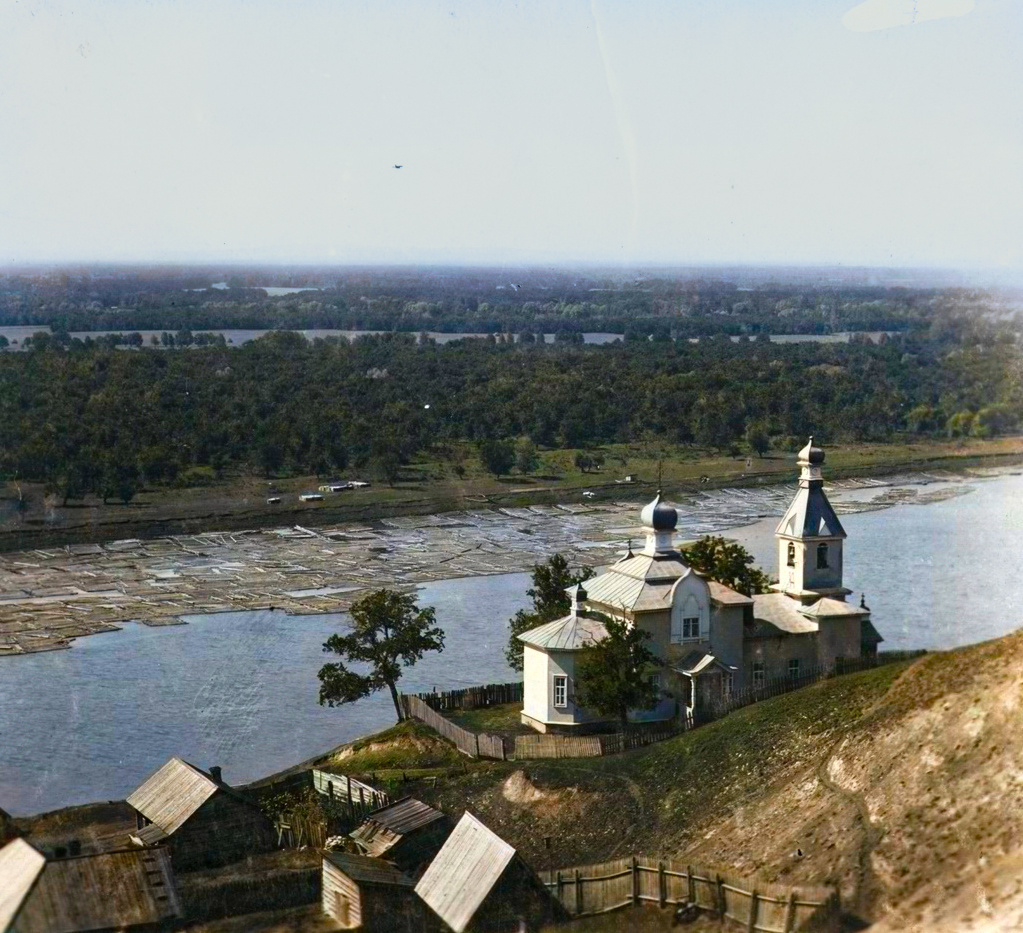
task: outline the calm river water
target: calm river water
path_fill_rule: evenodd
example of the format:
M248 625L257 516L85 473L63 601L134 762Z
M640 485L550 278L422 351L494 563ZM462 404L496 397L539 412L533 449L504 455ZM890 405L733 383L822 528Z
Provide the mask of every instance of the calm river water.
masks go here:
M277 611L187 617L189 625L161 628L127 625L123 631L79 639L71 650L4 659L0 666L0 806L19 815L76 803L121 798L174 753L201 766L222 765L227 781L242 783L278 770L334 745L388 725L394 718L389 698L382 693L342 709L319 707L315 671L327 659L320 648L327 635L345 626L344 616L288 616ZM887 648L956 646L1000 635L1023 625L1023 576L1018 571L1023 542L1023 477L1009 476L975 483L974 492L946 501L842 516L847 531L846 582L857 594L864 591ZM424 659L403 682L408 691L502 681L513 677L503 660L507 618L527 603L525 573L437 582L420 588L420 605L433 605L448 638L444 654ZM775 569L771 519L731 533L749 546L763 567Z

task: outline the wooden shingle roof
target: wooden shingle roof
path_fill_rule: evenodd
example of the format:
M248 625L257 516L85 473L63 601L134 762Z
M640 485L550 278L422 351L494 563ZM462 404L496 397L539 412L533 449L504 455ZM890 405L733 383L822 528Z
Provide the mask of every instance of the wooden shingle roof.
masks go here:
M413 879L390 863L380 858L343 852L325 852L324 859L354 881L362 883L396 885L411 887L414 883Z
M221 787L210 776L179 758L173 757L127 798L127 803L167 834L171 834L183 825L187 819Z
M128 850L50 861L46 863L41 875L17 914L16 927L18 933L84 933L88 931L148 927L182 915L174 886L168 852L164 849L142 851Z
M368 856L383 856L400 840L416 830L440 820L446 820L445 814L412 797L407 797L371 812L363 823L349 835Z
M516 855L516 850L467 811L416 886L416 894L456 933L463 933Z
M0 849L0 933L7 933L27 896L44 868L46 858L33 847L22 839L15 839Z

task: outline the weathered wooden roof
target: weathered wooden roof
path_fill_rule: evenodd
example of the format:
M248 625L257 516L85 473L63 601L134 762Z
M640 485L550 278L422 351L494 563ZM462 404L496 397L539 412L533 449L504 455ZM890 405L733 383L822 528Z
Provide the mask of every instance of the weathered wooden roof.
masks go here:
M33 847L22 839L14 839L0 849L0 933L7 933L15 917L18 913L26 897L40 875L45 865L45 857Z
M168 853L165 849L119 851L47 862L38 881L26 899L17 917L17 933L85 933L89 931L149 926L182 915L174 886Z
M463 933L516 854L515 850L467 811L415 887L417 895L456 933Z
M414 880L392 864L380 858L343 852L326 852L323 858L354 881L362 883L398 885L409 887L414 886Z
M753 606L753 599L740 593L717 581L708 579L707 582L710 592L711 600L718 605L729 606L733 606L737 605L744 606Z
M418 829L431 824L438 820L446 819L445 814L412 797L407 797L371 812L363 823L349 835L368 856L383 856L401 839Z
M182 826L189 817L221 787L206 773L175 756L149 778L127 798L127 803L169 835Z

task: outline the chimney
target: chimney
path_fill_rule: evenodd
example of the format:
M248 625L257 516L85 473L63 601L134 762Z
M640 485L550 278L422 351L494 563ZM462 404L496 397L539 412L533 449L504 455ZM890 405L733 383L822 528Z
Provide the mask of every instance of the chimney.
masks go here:
M223 784L222 773L222 768L219 766L211 766L209 769L209 773L211 777L217 784Z

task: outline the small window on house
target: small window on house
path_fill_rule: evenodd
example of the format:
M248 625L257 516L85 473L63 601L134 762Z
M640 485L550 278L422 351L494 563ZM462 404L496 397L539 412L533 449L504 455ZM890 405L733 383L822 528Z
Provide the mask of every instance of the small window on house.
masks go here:
M796 549L794 543L789 542L787 548L787 566L794 567L796 562Z
M820 544L817 548L817 569L826 569L829 567L828 556L828 544Z
M791 678L798 678L800 673L800 659L790 659L788 662L788 676Z
M683 640L699 640L700 636L700 621L699 617L687 617L683 619Z
M555 708L567 708L567 701L568 677L564 675L555 675L553 679L554 704Z
M753 662L752 669L752 685L755 687L763 686L766 680L765 671L765 666L764 662Z

